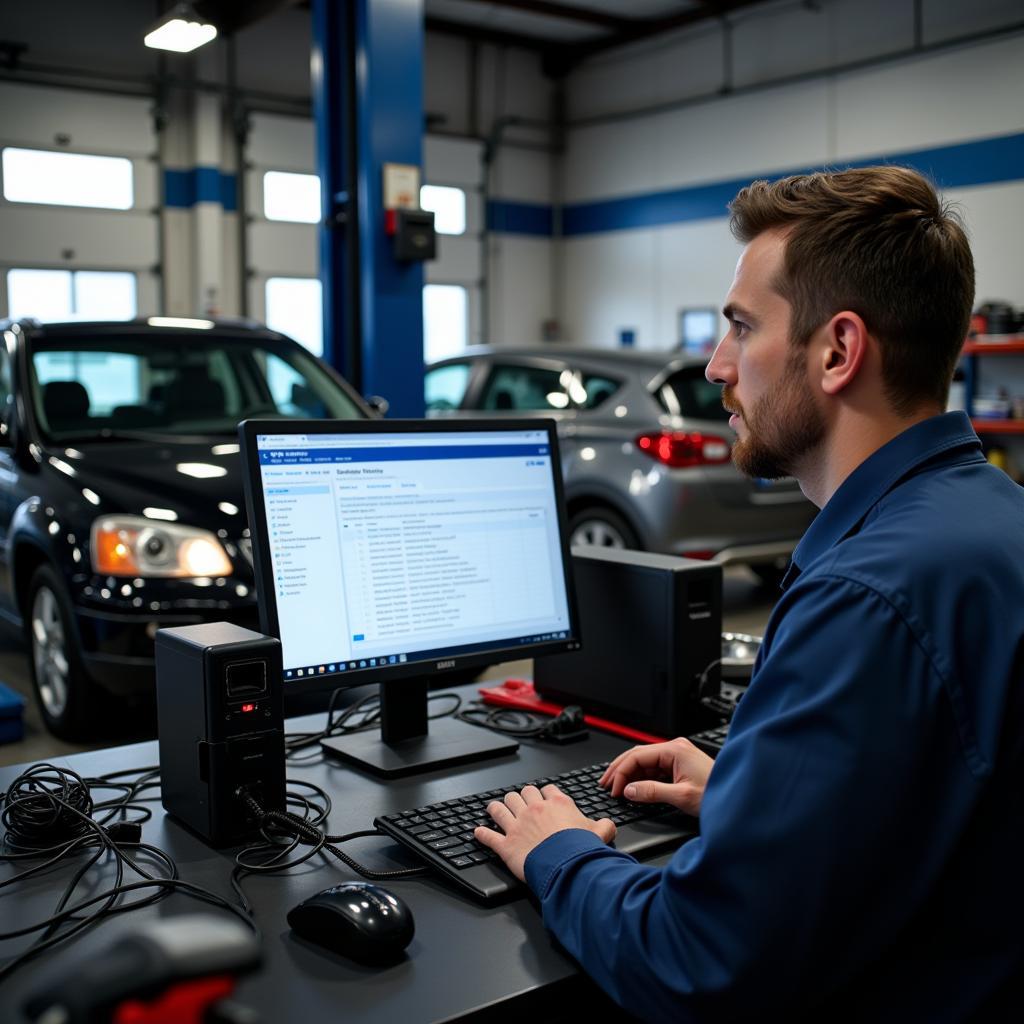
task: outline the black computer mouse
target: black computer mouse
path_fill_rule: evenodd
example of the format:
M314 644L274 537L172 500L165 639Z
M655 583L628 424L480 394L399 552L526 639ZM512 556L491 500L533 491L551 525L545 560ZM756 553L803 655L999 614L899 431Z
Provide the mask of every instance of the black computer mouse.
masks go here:
M328 888L310 897L290 910L287 916L288 923L296 934L354 960L365 963L382 963L398 959L415 934L413 916L407 905L390 891L375 884L360 882L347 882Z

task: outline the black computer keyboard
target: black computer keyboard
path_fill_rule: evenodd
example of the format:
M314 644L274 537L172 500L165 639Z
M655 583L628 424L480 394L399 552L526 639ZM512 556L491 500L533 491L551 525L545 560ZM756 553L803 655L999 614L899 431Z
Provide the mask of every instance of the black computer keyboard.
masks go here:
M475 839L473 829L479 825L495 827L486 810L487 804L527 785L542 786L553 783L570 796L584 814L595 819L610 818L617 826L614 848L635 855L658 852L696 834L696 822L666 804L636 804L621 798L614 798L597 783L608 764L603 763L548 777L521 782L376 818L374 825L418 854L481 900L490 902L522 886L498 858Z
M715 758L722 748L729 730L729 723L688 735L689 740L700 749Z

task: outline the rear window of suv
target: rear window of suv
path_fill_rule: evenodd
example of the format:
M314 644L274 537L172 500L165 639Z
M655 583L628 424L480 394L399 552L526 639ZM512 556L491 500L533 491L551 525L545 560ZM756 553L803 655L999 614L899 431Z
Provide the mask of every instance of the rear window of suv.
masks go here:
M722 406L722 386L708 382L704 376L702 367L697 366L680 370L670 376L659 388L656 396L659 402L668 413L686 418L720 421L728 421L730 413Z

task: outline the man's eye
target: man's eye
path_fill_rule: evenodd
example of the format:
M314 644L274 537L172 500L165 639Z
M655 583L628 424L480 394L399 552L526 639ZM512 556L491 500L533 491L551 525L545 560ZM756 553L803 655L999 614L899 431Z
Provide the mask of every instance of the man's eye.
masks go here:
M742 336L749 328L747 324L737 320L732 320L732 326L734 333L738 336Z

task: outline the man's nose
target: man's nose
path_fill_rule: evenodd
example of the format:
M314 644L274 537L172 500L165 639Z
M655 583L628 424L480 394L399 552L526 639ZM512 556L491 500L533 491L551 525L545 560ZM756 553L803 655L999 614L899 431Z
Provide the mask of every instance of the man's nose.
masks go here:
M735 383L735 368L727 349L727 339L721 339L705 369L705 377L711 383L719 385L727 385Z

